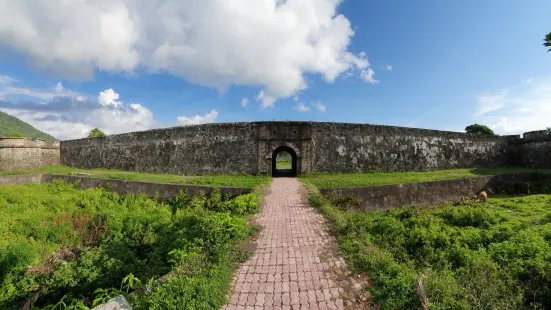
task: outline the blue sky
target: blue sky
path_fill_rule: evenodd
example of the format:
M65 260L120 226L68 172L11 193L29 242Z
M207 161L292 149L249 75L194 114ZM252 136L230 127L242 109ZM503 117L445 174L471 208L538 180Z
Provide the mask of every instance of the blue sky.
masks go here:
M0 13L0 109L62 139L79 138L95 126L112 133L198 123L267 120L302 120L368 123L461 131L468 125L476 122L488 125L501 134L516 134L551 126L551 56L542 45L543 36L551 30L551 1L521 1L503 0L497 5L488 1L389 1L345 0L336 5L334 0L289 0L276 6L276 0L209 1L204 2L163 0L148 10L138 6L148 1L114 0L65 5L60 0L48 1L35 0L32 6L24 5L24 1L1 5L7 8Z

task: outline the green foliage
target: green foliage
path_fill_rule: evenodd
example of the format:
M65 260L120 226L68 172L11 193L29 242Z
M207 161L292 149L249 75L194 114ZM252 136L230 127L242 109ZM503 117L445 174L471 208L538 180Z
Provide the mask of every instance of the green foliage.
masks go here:
M487 126L485 125L476 124L472 124L474 125L470 125L465 128L466 133L473 134L483 134L493 136L497 135L493 132L494 131Z
M26 137L30 139L33 138L39 138L45 140L56 140L52 136L40 131L27 123L15 117L0 111L0 137Z
M73 185L59 182L0 187L0 309L16 309L36 292L41 292L35 306L47 309L85 309L98 305L119 294L126 294L135 309L165 309L186 304L195 309L218 309L225 301L225 295L235 263L240 256L234 246L253 231L247 224L244 216L258 210L259 198L254 193L234 198L224 197L218 189L210 195L189 196L184 192L166 203L153 200L143 195L131 195L121 196L104 188L78 190ZM165 281L156 280L169 273L173 276Z
M328 173L312 173L300 177L302 182L313 185L319 188L329 188L393 184L402 183L421 182L472 177L487 175L496 175L520 172L551 172L551 169L531 169L522 167L508 166L502 166L504 167L490 168L458 169L415 172L378 172L356 173L344 173L340 174Z
M104 137L106 136L104 132L97 128L93 128L88 135L88 138Z
M550 50L549 48L548 52L551 51L551 32L547 34L545 35L547 36L545 36L543 45L546 47L550 47Z
M430 305L430 309L546 309L551 307L551 195L535 195L516 198L500 196L489 197L489 206L476 203L464 206L444 206L437 208L420 208L412 207L398 210L365 214L342 211L347 207L334 207L331 202L344 203L345 199L331 200L324 197L310 185L310 202L321 210L333 223L343 253L354 269L367 273L374 284L369 289L375 300L384 309L419 309L419 300L415 288L415 279L422 273L425 277L424 286Z

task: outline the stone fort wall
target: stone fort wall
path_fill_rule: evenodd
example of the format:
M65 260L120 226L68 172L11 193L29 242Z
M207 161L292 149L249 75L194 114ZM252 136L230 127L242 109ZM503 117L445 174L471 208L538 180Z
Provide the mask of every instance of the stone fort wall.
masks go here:
M296 151L297 173L318 172L406 171L416 171L459 168L488 167L514 163L528 166L533 157L523 153L535 146L541 155L551 150L551 146L536 147L533 143L518 136L503 136L497 137L431 130L377 125L311 122L251 122L210 124L159 129L115 135L99 138L61 141L61 163L81 168L108 168L135 171L187 174L271 174L274 151L282 145ZM534 159L533 166L540 167L551 164L541 159Z
M516 139L511 140L510 147L510 163L514 165L520 165L532 168L551 168L551 134L545 130L535 131L524 133L522 139L519 137Z
M24 138L0 138L0 171L7 170L18 170L38 168L50 165L55 165L60 163L60 145L58 141L28 140Z

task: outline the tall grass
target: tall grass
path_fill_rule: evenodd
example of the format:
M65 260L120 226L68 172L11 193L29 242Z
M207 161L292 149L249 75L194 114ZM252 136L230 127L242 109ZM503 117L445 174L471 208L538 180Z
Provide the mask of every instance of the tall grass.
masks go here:
M446 206L430 208L419 208L413 207L392 211L363 214L353 214L342 210L347 207L335 205L310 185L310 203L321 209L332 222L343 253L354 269L367 274L373 282L369 290L382 309L419 309L421 305L416 284L419 278L423 278L424 292L428 300L430 309L551 309L551 195L536 195L520 197L500 196L489 198L489 205L475 203L463 206Z
M224 302L235 264L242 255L234 246L254 231L246 222L246 216L259 210L259 196L255 193L230 199L216 191L209 196L201 195L191 197L182 193L165 203L139 195L121 196L104 188L84 190L77 189L71 184L56 181L52 183L0 187L0 309L17 309L34 295L39 294L36 306L47 309L85 309L96 305L115 295L133 293L128 298L135 309L218 309ZM166 274L170 274L169 279L163 282L157 279Z

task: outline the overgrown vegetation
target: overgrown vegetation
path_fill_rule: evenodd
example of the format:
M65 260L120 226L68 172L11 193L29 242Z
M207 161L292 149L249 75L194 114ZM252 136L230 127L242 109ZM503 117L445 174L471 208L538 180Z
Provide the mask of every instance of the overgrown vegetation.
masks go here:
M14 134L19 134L18 137L26 137L30 139L33 138L39 138L45 140L56 140L52 136L40 131L27 123L17 118L6 113L0 111L0 137L10 137Z
M497 196L489 198L487 205L476 203L460 206L446 206L431 208L408 208L394 211L354 214L344 211L350 202L345 199L334 199L330 201L318 193L314 186L309 186L311 204L320 208L333 223L343 253L354 269L368 274L372 284L369 289L375 301L383 309L420 309L420 298L416 289L416 279L423 278L424 289L431 309L551 309L551 195L536 195L520 197Z
M380 185L431 181L460 178L503 174L521 172L551 172L551 169L533 169L521 167L509 166L502 166L504 167L492 168L458 169L448 170L441 170L417 172L379 172L334 174L328 173L312 173L301 177L302 181L313 185L319 188L327 188Z
M259 196L253 193L230 199L216 191L210 195L187 196L184 192L166 202L135 195L121 196L104 188L85 190L78 190L73 185L57 181L38 185L0 186L0 309L20 309L23 304L38 297L34 306L46 309L85 309L102 303L118 294L125 294L135 309L219 309L224 303L236 261L243 257L244 253L236 250L236 244L251 234L255 229L246 223L246 215L258 212ZM169 274L165 281L159 281L159 277Z
M191 184L195 184L221 186L230 186L247 187L251 188L261 184L267 184L271 179L265 176L243 175L203 175L199 176L153 173L148 173L134 172L110 169L96 169L88 170L75 168L62 165L56 165L54 166L49 166L37 169L22 170L0 171L0 175L26 174L37 173L66 174L66 175L79 173L93 177L142 181L146 181L162 183Z

